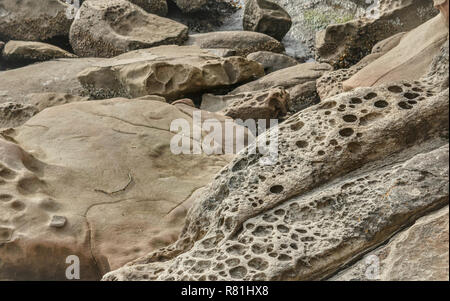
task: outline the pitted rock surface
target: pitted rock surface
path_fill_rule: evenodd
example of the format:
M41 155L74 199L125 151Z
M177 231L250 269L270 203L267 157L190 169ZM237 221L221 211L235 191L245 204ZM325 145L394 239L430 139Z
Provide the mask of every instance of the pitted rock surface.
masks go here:
M191 94L211 90L219 87L228 86L258 78L264 75L263 67L259 63L240 57L234 57L220 58L195 46L162 46L153 48L132 51L96 64L78 74L78 78L82 86L95 98L103 99L120 96L130 98L153 94L162 96L171 101L188 96Z
M401 82L375 88L362 88L330 98L291 117L278 127L280 144L277 164L270 166L258 164L259 156L242 152L223 170L199 197L189 213L183 232L176 243L132 262L120 269L105 275L104 280L132 280L147 279L170 280L296 280L321 279L331 276L355 258L384 242L405 225L432 210L448 204L448 90L422 80L415 82Z

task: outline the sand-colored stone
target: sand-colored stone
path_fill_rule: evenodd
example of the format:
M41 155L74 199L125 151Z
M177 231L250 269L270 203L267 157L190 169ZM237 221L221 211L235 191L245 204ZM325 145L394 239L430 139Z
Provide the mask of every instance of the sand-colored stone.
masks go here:
M171 44L180 45L184 43L188 37L188 28L184 25L166 18L145 12L142 8L130 2L123 0L97 0L84 2L70 28L70 42L75 53L80 56L89 57L112 57L133 50Z
M139 99L114 99L91 102L79 102L53 107L42 111L20 127L1 131L0 136L0 238L0 278L20 280L65 280L66 256L75 255L81 259L81 277L85 280L99 279L103 274L153 250L167 245L176 240L184 223L185 215L192 201L188 198L208 183L219 170L231 159L232 155L174 155L170 149L170 143L176 132L170 132L171 121L181 118L185 120L193 127L193 119L188 110L194 108L181 104L174 106L151 97L146 97ZM201 119L215 117L226 118L205 112Z
M240 57L231 57L221 58L195 46L162 46L153 48L133 51L93 65L78 74L78 78L83 87L95 98L103 99L118 96L130 98L151 94L163 96L169 101L187 97L192 94L210 90L220 87L232 85L258 78L264 75L263 67L259 63Z

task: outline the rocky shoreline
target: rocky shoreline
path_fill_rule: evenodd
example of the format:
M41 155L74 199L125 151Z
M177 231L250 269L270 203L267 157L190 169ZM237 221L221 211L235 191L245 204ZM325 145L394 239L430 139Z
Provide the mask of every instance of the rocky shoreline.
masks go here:
M78 258L81 280L184 280L207 281L230 280L331 280L449 280L449 208L449 98L448 0L311 1L295 0L95 0L73 1L49 0L0 0L0 280L67 280L67 258Z

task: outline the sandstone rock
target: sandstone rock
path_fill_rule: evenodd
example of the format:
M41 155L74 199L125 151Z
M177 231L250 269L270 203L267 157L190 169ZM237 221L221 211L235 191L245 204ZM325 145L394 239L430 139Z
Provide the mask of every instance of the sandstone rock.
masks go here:
M103 59L87 58L77 58L75 59L59 59L46 62L38 63L21 68L1 72L0 89L0 103L8 102L23 103L25 99L26 95L34 93L60 93L76 95L80 95L84 92L77 78L77 73L96 62L100 61Z
M152 47L162 45L175 44L179 45L184 43L188 37L188 31L187 27L177 22L171 20L147 13L139 7L125 0L98 0L84 2L77 14L77 16L70 29L70 42L76 54L80 56L111 57L136 49Z
M245 8L243 20L243 26L244 30L259 32L266 34L280 41L282 40L289 30L292 24L291 16L279 5L270 1L264 0L247 0L245 4Z
M316 59L321 62L326 62L332 65L336 69L349 67L360 61L364 57L369 54L373 47L376 43L398 33L408 31L416 27L435 16L437 12L433 7L432 1L414 0L401 1L401 6L395 8L384 12L377 19L369 19L365 18L351 21L341 24L330 25L324 30L317 33L316 40Z
M426 74L434 57L440 53L440 47L448 41L448 28L440 15L413 30L403 36L399 44L384 55L362 69L343 83L344 90L350 90L359 87L367 87L385 84L400 80L417 80Z
M321 100L324 100L330 97L340 94L344 92L343 82L349 79L359 71L386 53L376 52L369 55L364 58L358 63L354 65L347 69L341 69L325 72L316 82L316 86L317 92Z
M232 85L261 77L264 73L262 66L258 62L249 61L244 58L238 57L219 58L194 46L161 46L154 48L130 52L102 62L81 72L78 76L80 82L94 98L107 98L119 96L131 98L151 94L163 96L170 101L185 97L191 94L210 90L215 88Z
M263 165L259 163L260 156L243 151L231 161L201 194L190 211L184 229L177 242L130 263L116 271L106 274L103 280L315 280L329 277L370 250L384 243L395 233L419 217L448 203L449 192L448 181L449 157L448 138L448 90L422 80L417 82L401 82L375 88L362 88L330 98L326 101L294 115L278 127L279 150L275 165ZM274 132L272 130L257 138L257 142ZM441 66L448 71L448 65Z
M261 33L246 31L223 31L219 32L215 32L190 35L187 45L195 45L205 49L212 49L216 48L223 49L232 49L236 51L236 55L245 56L253 52L262 51L267 51L279 53L284 51L284 46L277 40L267 35Z
M297 65L299 63L295 59L290 57L286 55L265 51L259 51L249 54L247 57L247 59L256 61L263 65L266 74L283 69Z
M60 48L53 45L48 44L39 42L15 41L9 41L4 47L2 55L3 59L8 65L21 66L36 62L45 61L60 58L75 58L76 56Z
M62 93L32 93L24 96L22 102L10 102L0 103L0 128L16 127L23 124L29 119L41 111L49 107L75 102L85 101L89 98Z
M233 95L247 92L251 92L268 89L276 87L283 87L289 94L288 108L290 111L297 112L308 107L313 104L317 103L319 100L316 89L315 81L326 72L331 70L331 66L327 64L311 63L304 63L274 72L259 79L241 86L229 93L229 95Z
M5 41L14 40L18 40L41 41L60 37L67 36L72 20L66 16L69 6L64 1L54 0L43 0L39 1L31 0L25 0L21 1L13 0L0 0L0 38Z
M240 119L243 121L250 119L256 120L263 119L275 119L287 114L287 107L289 100L289 94L282 88L273 88L271 89L252 92L242 93L234 95L216 96L210 94L204 95L201 108L208 111L219 112L234 119Z
M91 102L78 102L50 108L39 113L21 127L0 131L0 259L0 278L19 280L65 280L66 258L71 254L80 258L82 280L95 280L105 273L153 250L171 243L176 239L183 225L186 212L192 203L191 195L196 197L196 191L207 184L218 171L231 159L232 155L174 155L170 149L170 143L176 132L170 132L171 121L182 118L194 128L193 119L187 114L188 110L146 97L141 99L115 99ZM206 112L202 119L217 116ZM65 217L64 227L62 219L54 216Z
M0 103L0 128L14 127L24 123L40 111L36 107L29 105L20 103L8 102Z
M448 281L449 277L449 206L446 207L417 220L414 225L394 236L387 245L380 248L366 255L363 260L359 261L346 270L331 279L338 281L345 281L352 280L361 281L370 280L393 281Z
M326 71L330 71L332 67L327 64L313 63L300 64L274 72L259 79L248 83L237 88L230 93L231 94L261 90L279 86L281 86L288 90L297 85L316 80L318 78Z

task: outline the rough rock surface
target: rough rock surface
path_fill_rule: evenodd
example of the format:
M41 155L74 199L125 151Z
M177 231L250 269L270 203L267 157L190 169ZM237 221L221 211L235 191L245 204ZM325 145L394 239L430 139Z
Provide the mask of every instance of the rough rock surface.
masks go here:
M76 54L80 56L111 57L136 49L172 44L181 45L188 39L188 28L184 25L169 19L146 13L143 9L125 0L97 0L84 2L77 14L77 16L70 29L70 42Z
M393 281L449 281L449 208L447 205L445 208L421 218L415 222L413 226L397 234L390 240L388 244L368 254L360 261L341 273L331 279L337 281L345 281L352 280L361 281L370 280Z
M397 6L390 10L384 11L378 18L372 19L364 18L351 21L341 24L330 25L324 30L317 33L316 40L316 59L321 62L327 62L337 69L342 68L347 68L358 62L364 57L369 54L376 43L389 37L397 33L409 31L435 16L439 12L433 6L433 2L429 0L406 0L400 2L401 6Z
M295 59L286 55L265 51L259 51L249 54L247 57L247 59L256 61L262 64L264 68L266 74L283 69L297 65L299 63Z
M267 35L260 33L248 31L222 31L218 32L206 33L190 35L187 45L195 45L205 49L212 49L216 48L223 49L232 49L236 51L236 55L245 56L253 52L262 51L266 51L280 53L284 51L284 46L277 40Z
M56 0L42 0L38 1L32 0L0 0L0 38L5 41L16 40L42 41L54 38L65 36L69 33L70 26L72 22L66 15L69 6L64 1Z
M2 58L8 65L21 66L36 62L45 61L60 58L74 58L77 56L70 53L56 46L45 43L38 42L18 41L9 41L5 46L2 53Z
M278 155L274 165L259 164L259 155L242 152L222 171L199 197L189 213L183 232L176 243L132 262L120 269L105 275L103 280L134 280L147 279L170 280L295 280L322 279L333 275L350 262L383 243L399 230L430 211L448 204L449 192L448 103L449 87L436 85L436 81L444 81L437 71L435 78L412 82L404 81L374 88L361 88L328 99L291 117L277 128L279 142ZM257 142L276 131L272 130L258 137ZM448 73L448 63L439 66Z
M264 0L246 0L243 21L243 26L244 30L258 32L266 34L280 41L281 41L290 29L292 22L291 18L287 12L279 5L270 1Z
M170 143L175 134L169 130L172 120L182 118L193 127L193 120L183 104L175 106L165 103L162 97L148 96L141 99L114 99L101 101L72 103L47 109L39 113L22 126L14 129L3 130L0 134L0 265L0 279L29 280L65 280L66 256L77 255L81 262L81 277L85 280L99 279L103 274L153 250L168 245L176 239L183 225L186 212L193 200L188 198L208 182L230 159L230 155L174 155L170 150ZM201 118L209 118L215 114L207 113Z
M194 46L161 46L153 48L133 51L102 62L81 72L78 76L80 82L94 98L104 99L119 96L130 98L153 94L165 97L170 101L185 97L192 93L205 91L224 86L228 86L258 78L264 75L263 67L258 63L239 57L219 58L206 51Z

